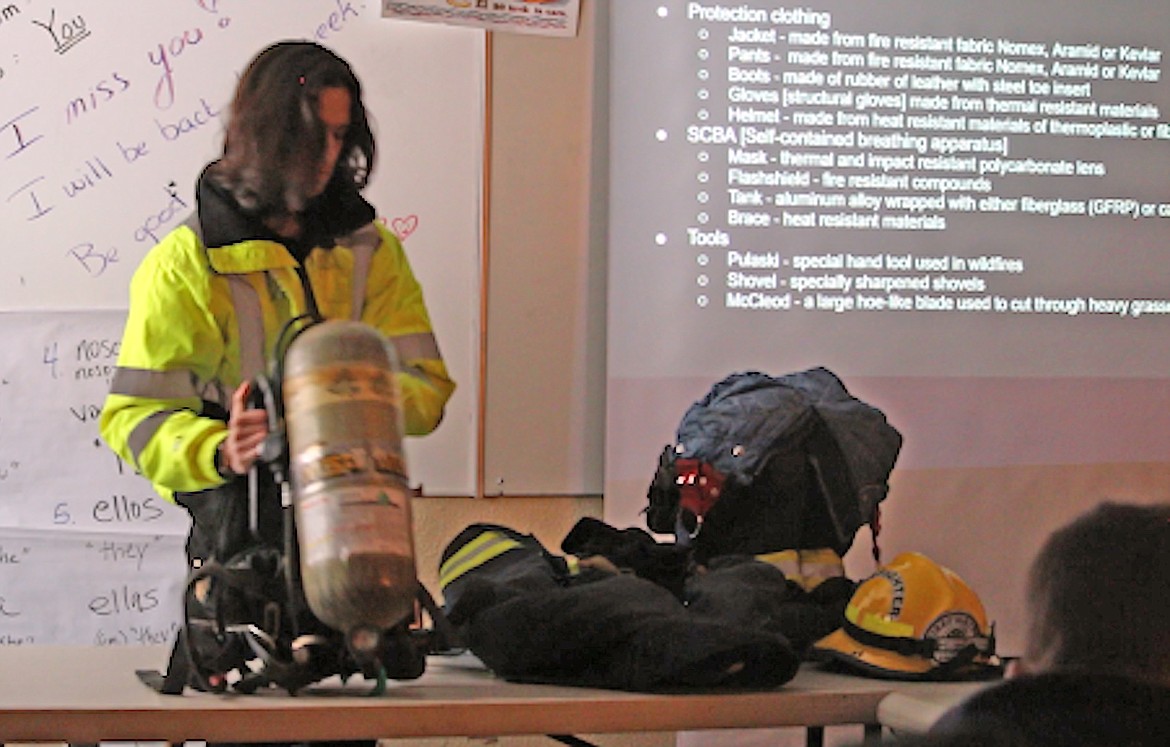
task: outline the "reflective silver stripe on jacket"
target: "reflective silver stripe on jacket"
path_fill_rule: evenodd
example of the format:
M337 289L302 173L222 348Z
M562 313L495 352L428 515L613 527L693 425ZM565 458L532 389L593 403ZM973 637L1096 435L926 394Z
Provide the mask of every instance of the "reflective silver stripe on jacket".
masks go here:
M110 388L110 394L159 399L175 399L199 397L199 393L193 374L186 370L158 371L138 368L118 367L114 373Z
M264 345L265 339L262 310L259 298L253 286L241 275L226 275L228 282L236 317L240 351L241 381L252 381L265 370L264 357Z
M364 308L365 292L373 254L381 242L381 236L374 224L368 224L340 240L340 243L351 250L354 262L351 281L351 320L360 321L362 312Z
M390 339L394 346L400 361L415 359L442 359L435 336L429 332L395 336Z
M374 224L369 224L343 238L338 242L350 249L353 255L353 267L351 283L351 320L360 321L364 307L368 277L373 255L382 242L381 236ZM425 381L428 377L426 372L418 368L407 365L406 361L410 359L441 359L436 339L432 333L418 333L392 337L388 340L394 347L397 361L402 372Z
M142 451L170 416L179 411L175 410L163 410L151 414L138 423L129 435L127 443L136 465L139 461Z
M201 394L194 376L191 372L183 370L161 371L124 367L120 367L115 370L110 389L110 394L155 399L174 399L199 398ZM168 417L179 410L161 410L146 417L136 425L128 437L127 444L136 463L142 451L157 432Z
M422 380L426 380L430 377L425 371L415 366L408 365L407 361L422 359L442 359L435 336L431 333L415 333L405 335L395 336L389 339L395 350L396 358L401 371L409 375Z

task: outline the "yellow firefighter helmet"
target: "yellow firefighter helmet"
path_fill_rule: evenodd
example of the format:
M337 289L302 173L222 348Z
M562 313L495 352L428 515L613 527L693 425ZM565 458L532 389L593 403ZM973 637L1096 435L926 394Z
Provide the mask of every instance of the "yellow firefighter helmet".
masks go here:
M908 552L900 554L858 585L847 606L843 626L814 644L814 654L871 675L901 679L963 679L998 674L1001 665L995 654L994 633L979 597L957 574L920 553Z

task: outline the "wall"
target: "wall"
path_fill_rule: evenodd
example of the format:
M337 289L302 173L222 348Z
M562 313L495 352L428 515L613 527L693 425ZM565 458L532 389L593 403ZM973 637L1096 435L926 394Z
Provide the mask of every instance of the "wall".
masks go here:
M594 238L601 224L591 212L600 203L595 193L605 185L594 177L596 156L594 115L596 2L584 0L578 36L557 38L495 33L490 43L492 80L488 300L485 498L428 497L415 501L415 535L420 577L434 592L440 551L464 526L481 521L499 523L536 535L552 552L574 523L584 516L600 517L604 394L604 246Z
M594 79L596 2L584 0L578 36L564 39L507 34L494 35L489 258L490 262L486 432L487 449L485 491L490 495L597 495L601 493L604 414L605 273L604 245L595 234L605 226L594 212L603 203L593 192L605 186L604 172L598 174L595 115L605 101L593 92L605 82Z

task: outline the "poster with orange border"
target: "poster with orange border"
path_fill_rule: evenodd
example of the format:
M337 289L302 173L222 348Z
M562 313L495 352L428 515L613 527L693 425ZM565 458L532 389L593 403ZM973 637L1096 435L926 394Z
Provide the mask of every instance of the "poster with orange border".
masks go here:
M438 22L495 30L551 36L576 36L578 25L580 0L382 0L382 17Z

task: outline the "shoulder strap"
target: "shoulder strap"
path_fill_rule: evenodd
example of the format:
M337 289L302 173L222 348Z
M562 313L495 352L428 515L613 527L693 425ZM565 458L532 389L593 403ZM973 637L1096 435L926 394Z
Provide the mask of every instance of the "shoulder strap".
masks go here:
M227 275L237 322L241 357L241 380L247 381L253 379L264 371L264 341L263 316L259 298L253 286L242 275Z
M369 272L373 254L381 242L381 237L375 225L370 223L347 236L340 242L352 251L354 260L352 283L351 310L351 320L359 321L363 310Z
M263 318L259 298L255 290L241 275L226 275L236 315L241 354L241 380L251 380L264 371L264 341ZM206 247L201 223L197 211L193 211L183 222L196 236L206 252Z

